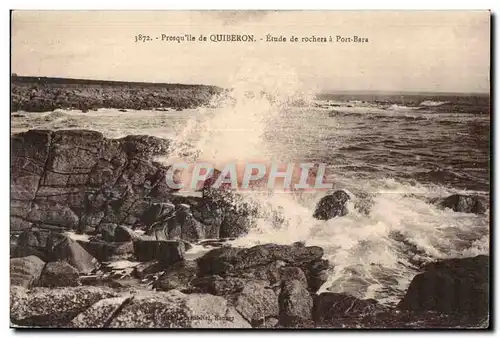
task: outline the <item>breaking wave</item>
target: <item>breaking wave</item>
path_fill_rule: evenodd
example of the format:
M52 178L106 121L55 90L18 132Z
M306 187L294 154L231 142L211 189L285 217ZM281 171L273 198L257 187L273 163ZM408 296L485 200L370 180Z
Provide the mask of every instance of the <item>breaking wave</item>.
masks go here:
M330 178L335 182L334 189L344 189L352 196L347 216L324 221L315 220L312 216L316 203L326 192L289 193L275 192L256 192L242 194L243 199L259 206L261 211L256 220L256 225L247 235L231 242L236 246L249 246L265 243L289 244L302 240L308 245L322 246L332 266L328 280L319 291L345 292L363 298L375 298L382 302L392 303L400 299L420 264L440 258L470 256L488 252L488 217L458 213L440 209L430 202L430 198L443 197L461 191L437 184L423 184L382 177L363 180L353 178L347 173L336 170ZM309 154L306 139L296 136L302 125L310 123L312 108L311 92L302 96L300 80L284 67L261 67L246 67L235 78L233 90L217 98L218 110L201 109L199 116L191 120L179 136L179 140L196 139L195 148L200 160L223 164L229 161L300 161L323 158L325 154ZM323 136L317 129L315 137L318 143L328 138L328 151L333 168L336 164L336 150L346 149L345 143L349 138L341 133L335 115L330 115L328 120L331 125ZM299 108L295 105L296 101L306 102ZM270 216L278 214L280 222Z

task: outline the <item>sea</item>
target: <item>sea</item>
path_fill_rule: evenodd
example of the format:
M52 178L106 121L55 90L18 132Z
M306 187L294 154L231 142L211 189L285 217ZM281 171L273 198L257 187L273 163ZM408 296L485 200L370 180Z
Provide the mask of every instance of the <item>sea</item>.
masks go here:
M489 201L490 187L490 100L489 95L418 93L337 93L320 95L296 89L288 91L283 83L253 90L245 85L216 97L207 107L181 110L132 110L102 109L87 112L64 110L37 113L15 112L11 114L11 132L15 133L35 128L56 130L65 129L88 129L100 131L108 138L119 138L128 135L151 135L172 140L172 153L157 160L170 164L181 159L204 160L220 164L236 160L242 163L253 160L264 161L326 163L329 181L333 182L333 189L326 191L289 192L251 191L242 192L245 198L261 206L264 211L248 234L232 241L230 245L245 247L266 243L290 244L298 241L322 247L331 266L327 281L318 292L344 292L360 298L373 298L385 304L394 305L402 298L411 280L424 263L451 257L466 257L489 253L489 210L483 215L462 213L437 207L435 201L453 194L481 195ZM314 219L312 215L319 199L334 190L345 190L350 196L347 215L325 221ZM280 222L269 221L269 211L280 213Z

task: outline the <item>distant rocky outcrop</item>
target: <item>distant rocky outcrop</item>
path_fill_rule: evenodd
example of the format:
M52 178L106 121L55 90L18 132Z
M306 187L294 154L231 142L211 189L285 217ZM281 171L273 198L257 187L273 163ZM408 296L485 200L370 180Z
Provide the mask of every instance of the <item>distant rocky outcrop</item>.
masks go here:
M188 108L195 108L209 103L213 95L219 93L223 90L215 86L170 84L141 83L54 78L40 77L18 77L12 77L11 89L12 99L12 111L43 112L59 109L78 109L86 112L91 109L106 108L115 108L124 111L131 109L135 110L160 108L164 110L168 108L181 110Z

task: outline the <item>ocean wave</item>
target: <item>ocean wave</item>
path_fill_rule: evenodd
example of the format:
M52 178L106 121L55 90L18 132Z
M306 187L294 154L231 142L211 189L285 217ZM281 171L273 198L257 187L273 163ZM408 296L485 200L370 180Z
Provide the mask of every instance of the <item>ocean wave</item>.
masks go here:
M447 101L439 101L425 100L427 101L422 101L420 104L420 106L432 107L444 105L450 103Z

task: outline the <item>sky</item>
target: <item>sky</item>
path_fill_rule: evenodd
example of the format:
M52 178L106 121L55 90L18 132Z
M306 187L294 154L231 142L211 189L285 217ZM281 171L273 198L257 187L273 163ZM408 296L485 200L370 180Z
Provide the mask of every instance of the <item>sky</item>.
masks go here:
M490 13L486 11L206 11L14 11L12 15L12 46L11 71L19 75L32 76L49 76L108 80L208 84L231 87L241 74L244 82L251 73L254 81L266 81L269 77L285 79L280 82L270 82L286 86L291 76L304 87L322 91L489 92L490 54ZM202 35L208 37L212 34L254 34L256 42L201 42L197 39ZM267 33L277 37L333 37L333 43L308 42L266 42ZM197 40L193 42L161 42L161 34L172 36L191 34ZM368 39L366 43L335 42L337 36L350 37L356 36ZM135 35L149 35L154 41L135 43Z

